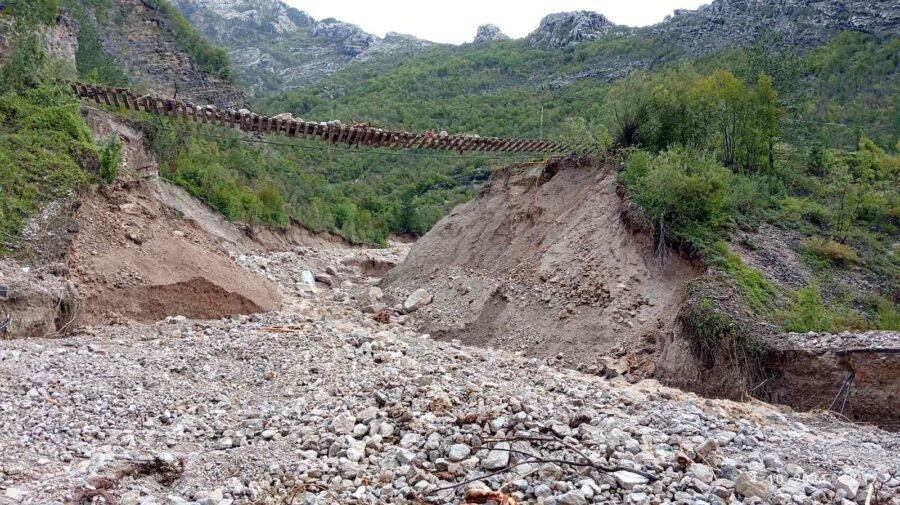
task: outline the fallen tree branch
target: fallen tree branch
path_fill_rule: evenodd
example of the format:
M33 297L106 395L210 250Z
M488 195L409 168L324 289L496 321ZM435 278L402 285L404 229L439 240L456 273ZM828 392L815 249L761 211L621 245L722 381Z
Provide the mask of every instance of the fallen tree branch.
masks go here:
M432 494L444 491L456 489L463 486L508 472L518 467L528 464L554 464L592 468L600 472L608 474L622 471L632 473L645 478L651 482L659 480L655 475L642 471L620 466L610 467L596 463L579 449L571 444L556 437L526 436L503 438L488 438L484 440L492 451L493 450L526 456L530 459L507 466L500 470L454 484L433 489L426 494ZM515 442L517 441L525 441L551 443L558 443L571 450L583 458L584 462L553 458L549 458L516 449L497 448L495 445L502 442Z
M475 482L511 471L513 469L526 464L535 463L540 461L523 461L494 472L451 485L434 489L426 494L432 494L461 487L471 483Z
M545 459L541 456L533 455L522 451L492 447L492 450L514 453L542 459L542 462L581 467L591 467L603 473L611 473L623 471L642 476L652 482L659 480L655 475L642 471L620 466L616 466L610 467L596 463L575 447L568 443L555 437L519 436L521 437L499 438L495 438L485 439L485 442L494 445L501 442L524 441L552 442L559 443L579 454L582 458L586 460L584 463L574 461L554 459Z

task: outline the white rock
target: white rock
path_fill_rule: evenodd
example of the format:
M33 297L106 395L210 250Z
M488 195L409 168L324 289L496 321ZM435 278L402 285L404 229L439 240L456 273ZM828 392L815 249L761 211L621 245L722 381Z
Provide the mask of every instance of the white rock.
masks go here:
M21 502L25 497L28 494L27 491L22 488L18 487L10 487L5 490L4 496L13 502Z
M630 490L639 485L647 484L649 481L646 477L627 471L621 470L613 473L613 475L620 487L627 490Z
M560 505L586 505L587 501L585 497L580 490L572 490L558 497L557 503Z
M423 289L418 289L411 294L405 301L403 305L403 308L406 313L410 313L420 309L431 304L433 300L432 295L427 291Z
M469 457L471 453L471 449L467 445L463 444L454 444L449 448L448 458L450 461L457 462L461 461Z
M858 492L860 487L859 481L854 478L846 474L839 476L835 485L837 489L843 489L847 494L848 499L853 500Z
M361 440L354 440L350 442L350 446L347 450L347 459L354 462L358 462L362 460L365 456L365 441Z
M301 272L300 280L300 284L314 288L315 286L315 277L313 273L309 270L305 270Z
M489 470L496 470L504 468L509 465L510 454L507 449L510 449L510 444L506 442L501 442L495 445L495 449L491 450L482 462L483 467Z
M352 432L356 424L356 418L348 412L344 412L333 418L331 425L332 431L342 434L348 434Z
M698 463L694 463L690 465L689 472L692 476L704 483L708 484L712 483L715 479L715 474L712 468L706 465Z

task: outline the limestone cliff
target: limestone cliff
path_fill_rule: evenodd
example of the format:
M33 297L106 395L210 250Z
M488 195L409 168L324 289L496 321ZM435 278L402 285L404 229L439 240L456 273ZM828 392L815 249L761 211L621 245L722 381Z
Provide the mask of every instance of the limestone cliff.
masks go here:
M307 13L288 6L280 0L174 0L175 5L206 35L228 50L237 70L239 79L249 88L250 92L296 87L319 83L331 75L353 64L382 56L395 56L412 53L432 43L411 36L391 33L382 38L366 32L358 26L331 18L317 21Z

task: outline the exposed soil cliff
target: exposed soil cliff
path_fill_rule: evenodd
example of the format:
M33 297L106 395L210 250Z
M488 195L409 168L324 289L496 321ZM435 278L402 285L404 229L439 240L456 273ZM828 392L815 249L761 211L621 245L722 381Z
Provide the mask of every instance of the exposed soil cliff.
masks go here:
M424 329L443 338L457 338L467 343L525 351L528 355L559 359L568 364L592 364L604 355L626 349L639 352L672 330L682 298L681 286L700 272L677 256L664 267L653 254L650 238L632 234L620 219L622 201L616 195L616 176L613 167L578 167L572 159L542 164L516 166L495 174L489 187L472 201L457 208L416 244L406 262L388 274L384 282L390 294L400 297L417 288L424 288L434 295L434 305L418 313Z
M76 217L81 228L73 243L68 259L81 302L77 319L81 325L123 320L156 321L172 315L183 315L195 318L215 319L232 314L245 314L275 310L280 306L280 293L271 283L244 270L216 246L216 241L191 221L181 219L157 201L148 181L131 181L116 184L86 197Z

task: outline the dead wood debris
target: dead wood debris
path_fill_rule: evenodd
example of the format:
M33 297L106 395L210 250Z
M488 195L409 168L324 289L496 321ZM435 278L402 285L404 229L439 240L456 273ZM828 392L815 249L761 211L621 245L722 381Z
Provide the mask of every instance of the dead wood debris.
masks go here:
M651 482L658 480L655 475L642 471L620 466L606 466L595 462L577 447L556 436L523 435L522 436L495 438L487 438L482 441L491 449L524 456L529 459L517 463L495 472L454 484L433 489L429 494L456 489L471 483L508 472L517 467L526 464L541 464L550 463L575 467L588 467L602 473L612 473L622 471L632 473L646 478ZM511 443L520 441L559 445L575 454L583 460L570 459L550 458L544 456L539 448L536 453L496 447L501 442Z
M80 505L90 503L96 497L102 498L107 505L117 505L117 501L112 493L118 486L123 478L130 476L140 476L155 475L157 482L164 486L171 486L183 475L185 468L185 459L176 459L172 461L165 461L157 456L151 460L139 461L134 461L117 471L114 476L110 477L95 476L88 479L87 485L76 488L71 499L65 505Z
M464 499L460 505L480 505L485 504L508 505L517 505L517 501L511 497L501 492L482 488L474 488L467 491Z

